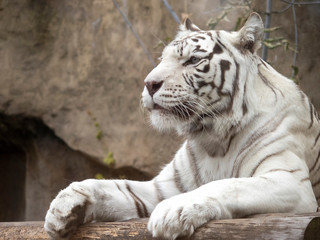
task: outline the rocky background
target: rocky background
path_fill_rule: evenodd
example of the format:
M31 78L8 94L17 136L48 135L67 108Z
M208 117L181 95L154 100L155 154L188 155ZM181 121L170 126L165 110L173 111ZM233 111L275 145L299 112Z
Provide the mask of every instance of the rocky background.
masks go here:
M153 66L112 0L0 0L0 194L0 221L25 220L43 220L48 205L57 192L73 181L96 177L112 178L149 179L157 173L166 162L170 161L183 139L178 138L175 134L161 134L151 128L147 116L140 107L140 98L144 79ZM299 85L307 94L318 110L320 109L319 81L320 43L320 5L296 5L298 36L298 54L297 60ZM178 25L161 0L145 0L141 1L119 0L117 2L150 53L156 63L164 44L174 37ZM208 20L222 13L222 7L228 7L226 1L198 0L169 0L170 4L179 17L188 16L202 29L208 29ZM271 33L271 38L280 37L289 42L289 46L294 48L295 39L292 7L283 12L272 14L271 27L280 26L279 30ZM282 46L268 52L268 61L283 74L290 77L292 72L293 51ZM236 8L215 27L232 31L239 16L245 16L247 9ZM252 8L264 18L265 0L253 1ZM273 1L273 11L280 11L288 5L281 1Z

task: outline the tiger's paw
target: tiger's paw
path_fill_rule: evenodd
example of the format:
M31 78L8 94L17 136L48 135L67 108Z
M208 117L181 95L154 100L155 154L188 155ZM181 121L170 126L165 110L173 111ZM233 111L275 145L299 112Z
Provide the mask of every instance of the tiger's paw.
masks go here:
M91 203L90 194L80 183L76 182L60 192L50 205L50 207L46 215L44 227L49 236L53 239L69 239L76 230L78 226L84 223L92 220L86 218L86 214L88 206ZM87 214L91 216L93 215Z
M211 220L221 218L221 213L220 209L218 205L214 206L212 204L208 205L209 199L200 199L192 197L184 196L187 194L182 194L163 201L156 206L150 217L148 225L148 230L152 233L154 237L169 239L175 239L181 236L190 236L194 233L195 229Z

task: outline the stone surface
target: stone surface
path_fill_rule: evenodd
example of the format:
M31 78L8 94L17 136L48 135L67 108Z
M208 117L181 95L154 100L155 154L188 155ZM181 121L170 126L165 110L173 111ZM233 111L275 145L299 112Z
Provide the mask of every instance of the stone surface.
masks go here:
M10 1L1 1L0 52L0 71L3 73L0 80L0 109L7 114L22 114L39 118L73 149L83 152L101 161L110 151L114 153L117 167L132 166L154 173L159 169L159 163L170 158L178 144L160 140L161 136L148 126L148 121L140 110L139 102L145 76L152 68L139 45L111 1ZM146 42L150 41L150 49L158 43L158 32L163 28L172 35L176 27L169 21L163 22L167 15L160 1L145 2L140 4L128 1L124 10L132 19L137 31ZM102 134L100 141L96 136L100 130ZM150 31L151 26L159 26L155 30ZM94 125L99 123L99 129ZM160 22L164 25L159 27Z

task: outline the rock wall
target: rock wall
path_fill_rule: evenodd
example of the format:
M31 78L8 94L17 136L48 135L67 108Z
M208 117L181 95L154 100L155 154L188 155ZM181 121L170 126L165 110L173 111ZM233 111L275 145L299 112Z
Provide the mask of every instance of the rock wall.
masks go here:
M43 132L37 126L35 131L24 130L32 136L19 135L18 145L10 131L0 130L2 149L11 146L24 152L27 166L26 185L25 220L41 220L49 203L58 190L64 187L71 181L92 177L101 170L106 178L122 176L138 179L149 178L157 173L165 163L170 160L183 140L172 134L161 134L151 128L139 104L144 79L153 66L111 0L57 0L53 1L31 0L0 0L0 112L8 119L34 119L47 130ZM160 0L148 0L140 1L118 0L119 5L150 52L155 61L159 57L163 47L160 42L173 38L178 27L171 15ZM320 11L319 6L296 7L299 36L299 49L298 62L301 87L311 98L319 111L320 105L319 84L319 59ZM223 1L200 0L196 1L174 1L169 2L178 15L187 14L200 28L207 29L207 20L218 13ZM285 51L280 48L269 52L269 61L282 73L290 77L291 71L292 51ZM272 15L272 25L282 27L275 35L285 36L290 42L294 42L292 12L288 11L282 14ZM231 30L238 16L236 12L229 17L230 21L222 21L216 28ZM111 151L116 161L116 170L112 170L103 164L103 160ZM6 121L6 125L22 132L26 124L22 120L14 127ZM265 7L264 1L256 1L255 10L262 11ZM274 9L282 9L285 4L275 1ZM123 167L131 167L123 172Z
M161 144L160 136L148 127L147 121L140 109L139 103L144 77L152 68L140 47L111 1L10 1L1 2L1 34L0 38L1 72L0 108L7 114L22 114L39 118L73 149L83 152L101 161L109 152L113 152L118 167L131 165L154 173L159 168L153 163L161 161L171 144L167 144L164 148L156 147ZM128 0L125 10L133 20L136 29L141 36L148 31L148 39L144 38L144 42L154 38L151 45L157 43L158 39L150 34L158 35L157 30L173 28L170 20L153 33L148 30L163 20L163 9L160 1L145 2L138 4ZM144 26L143 22L149 22L150 26ZM154 161L149 162L150 156Z
M151 178L150 174L131 167L122 167L115 169L103 165L94 161L88 156L78 151L73 150L69 147L60 139L55 136L52 130L44 124L40 120L23 116L7 116L0 113L0 190L1 194L0 203L0 221L43 220L47 209L51 201L59 191L67 186L72 182L94 177L98 174L110 178L126 178L136 180L147 180Z

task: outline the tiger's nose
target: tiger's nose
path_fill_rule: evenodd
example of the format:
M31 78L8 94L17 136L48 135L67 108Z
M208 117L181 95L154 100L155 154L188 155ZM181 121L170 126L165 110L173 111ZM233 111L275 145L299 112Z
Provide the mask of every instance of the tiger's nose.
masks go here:
M148 91L151 97L153 97L153 96L161 87L163 83L163 81L149 81L151 82L146 82L145 84Z

